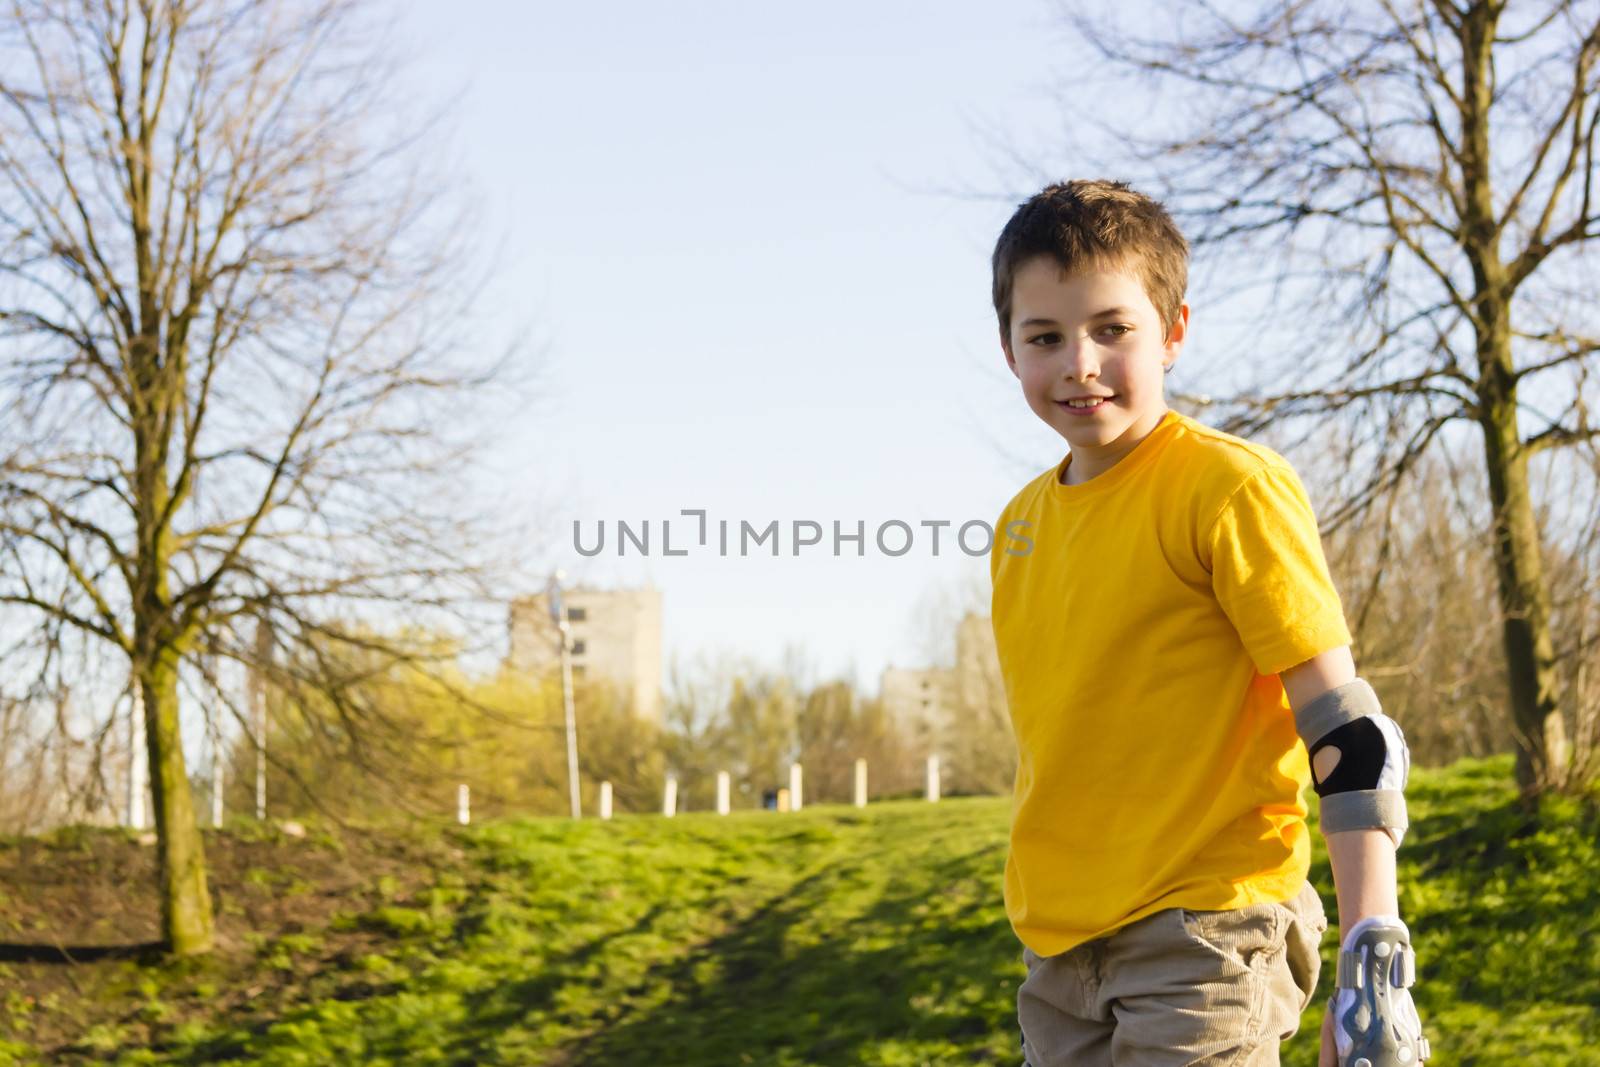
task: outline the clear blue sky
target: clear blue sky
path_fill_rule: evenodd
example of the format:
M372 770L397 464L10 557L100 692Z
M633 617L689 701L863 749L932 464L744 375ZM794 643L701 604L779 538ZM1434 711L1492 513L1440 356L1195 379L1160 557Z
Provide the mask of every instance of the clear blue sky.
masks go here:
M496 458L509 500L540 517L545 538L526 549L530 574L561 566L576 580L602 585L652 583L663 591L668 656L742 653L776 664L787 647L800 646L818 675L848 674L871 689L885 663L915 664L930 651L930 621L974 587L986 603L987 563L952 550L946 531L937 559L923 528L908 555L887 559L869 543L882 521L991 519L1027 478L1060 458L1066 446L1028 411L1000 356L988 293L987 256L1000 225L1035 182L995 151L992 138L1046 147L1061 115L1048 90L1065 62L1064 36L1048 3L572 4L429 0L410 4L403 29L417 40L417 84L437 99L461 89L453 144L503 264L482 308L498 326L533 325L543 366L542 398ZM711 522L815 521L868 524L868 558L835 558L826 546L779 558L661 557L659 524L685 508L707 508ZM574 518L592 538L598 520L653 520L652 557L618 559L611 529L605 555L587 560L571 548Z

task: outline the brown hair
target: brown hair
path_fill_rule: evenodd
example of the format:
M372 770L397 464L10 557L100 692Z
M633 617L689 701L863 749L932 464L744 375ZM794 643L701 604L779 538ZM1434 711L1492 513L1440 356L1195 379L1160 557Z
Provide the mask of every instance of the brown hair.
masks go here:
M1014 273L1025 263L1041 254L1054 258L1066 272L1125 269L1138 276L1161 318L1164 333L1178 318L1187 283L1188 244L1161 203L1132 190L1126 183L1102 180L1075 180L1048 186L1019 207L1000 233L992 258L993 300L1003 338L1009 338Z

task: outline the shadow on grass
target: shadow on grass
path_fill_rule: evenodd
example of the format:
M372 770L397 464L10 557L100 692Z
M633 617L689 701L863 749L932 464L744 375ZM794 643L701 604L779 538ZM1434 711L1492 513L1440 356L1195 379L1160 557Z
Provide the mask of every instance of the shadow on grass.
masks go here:
M160 961L165 951L165 944L159 941L125 944L99 945L73 945L0 942L0 963L35 964L61 964L70 965L109 960L128 959L152 964Z
M655 1007L625 1015L601 1032L568 1046L552 1063L582 1065L627 1062L680 1062L690 1049L695 1063L704 1065L778 1062L837 1063L861 1062L861 1052L886 1040L944 1044L964 1062L992 1062L992 1056L970 1048L989 1034L1001 1048L1014 1046L1015 990L1023 978L1020 949L1003 917L984 919L974 907L954 914L919 913L919 908L950 888L997 880L997 871L974 871L974 858L993 858L990 848L935 865L926 887L894 887L815 943L795 945L793 935L835 900L838 871L819 872L795 886L789 894L755 911L724 935L653 971L671 984L672 996Z
M657 903L630 927L612 930L565 953L542 961L537 975L523 982L510 984L472 1005L465 1025L466 1033L454 1041L449 1051L455 1062L473 1065L489 1061L482 1054L502 1028L528 1014L547 1010L558 991L573 980L572 970L592 958L602 957L609 943L649 928L670 907L665 903ZM207 1064L236 1059L245 1059L262 1051L251 1047L254 1041L287 1020L275 1015L240 1024L238 1028L185 1049L171 1049L174 1063ZM406 1062L416 1051L415 1036L404 1028L367 1034L366 1054L370 1057L387 1057L386 1062ZM404 982L373 983L353 976L352 981L326 993L331 1000L350 1001L387 996L405 990ZM523 1005L522 1010L509 1011L506 1003Z

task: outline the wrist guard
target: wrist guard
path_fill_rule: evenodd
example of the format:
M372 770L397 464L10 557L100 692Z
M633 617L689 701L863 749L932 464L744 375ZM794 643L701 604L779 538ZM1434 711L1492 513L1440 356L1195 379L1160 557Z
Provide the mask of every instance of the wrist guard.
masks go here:
M1372 916L1357 922L1345 939L1339 954L1337 988L1329 1007L1334 1019L1335 1043L1340 1067L1411 1067L1432 1055L1408 990L1415 981L1415 959L1406 925L1396 916Z

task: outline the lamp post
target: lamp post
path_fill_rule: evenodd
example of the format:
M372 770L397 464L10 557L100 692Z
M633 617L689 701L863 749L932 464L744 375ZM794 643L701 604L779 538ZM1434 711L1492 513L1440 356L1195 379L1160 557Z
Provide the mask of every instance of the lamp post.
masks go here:
M565 572L557 570L549 582L548 595L550 614L557 627L560 650L561 673L566 729L568 772L571 816L576 819L581 817L578 770L575 712L572 683L570 626L560 584Z

